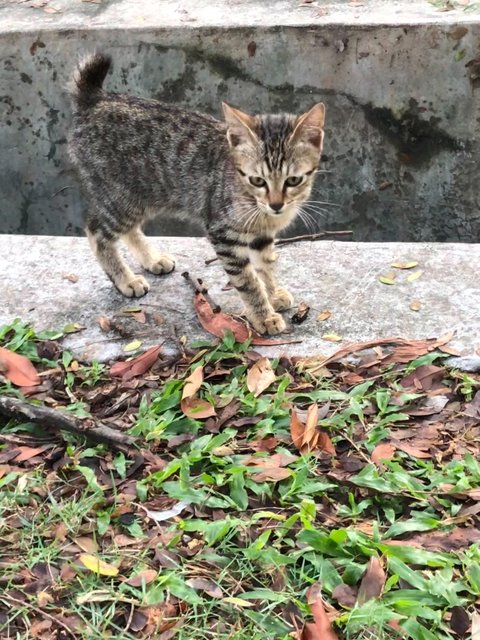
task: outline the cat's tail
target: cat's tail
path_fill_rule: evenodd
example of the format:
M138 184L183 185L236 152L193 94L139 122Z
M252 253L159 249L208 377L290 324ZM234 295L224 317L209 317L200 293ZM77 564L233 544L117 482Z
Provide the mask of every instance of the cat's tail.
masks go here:
M78 66L74 73L71 81L69 85L69 92L77 108L82 109L88 108L94 105L101 97L103 83L112 63L111 55L99 53L93 53L86 57Z

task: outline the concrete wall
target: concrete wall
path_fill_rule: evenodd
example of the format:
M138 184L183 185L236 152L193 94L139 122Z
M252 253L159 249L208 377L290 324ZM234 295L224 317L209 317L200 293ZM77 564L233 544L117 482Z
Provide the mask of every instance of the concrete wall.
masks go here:
M327 107L324 173L319 176L314 200L332 202L316 220L317 228L353 229L355 240L449 241L478 241L480 228L479 198L480 108L476 84L480 75L480 23L473 20L461 26L437 13L438 25L428 21L416 24L379 24L304 19L306 9L300 9L299 24L281 24L272 1L269 21L229 18L229 2L211 2L226 24L184 16L162 29L148 16L142 22L142 1L122 0L101 6L77 3L75 15L51 15L23 6L6 5L0 11L0 232L73 235L82 233L83 199L66 157L66 131L71 113L64 87L80 53L98 48L113 54L115 69L107 80L107 88L178 102L219 116L222 99L251 112L286 110L298 112L323 99ZM199 232L193 211L189 227L170 220L157 221L151 228L156 234L179 235ZM122 22L122 6L129 6L128 29ZM242 2L251 14L258 3ZM158 3L166 9L176 3ZM262 16L269 8L262 2Z

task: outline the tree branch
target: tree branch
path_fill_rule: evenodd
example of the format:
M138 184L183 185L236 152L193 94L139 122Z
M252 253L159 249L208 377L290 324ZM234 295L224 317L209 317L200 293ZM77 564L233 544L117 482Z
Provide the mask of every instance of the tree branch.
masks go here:
M136 443L136 439L112 428L105 424L95 422L93 418L81 420L66 413L42 406L37 405L7 396L0 396L0 415L20 421L29 421L46 428L58 431L66 431L81 436L98 443L104 443L117 450L128 452L129 447Z

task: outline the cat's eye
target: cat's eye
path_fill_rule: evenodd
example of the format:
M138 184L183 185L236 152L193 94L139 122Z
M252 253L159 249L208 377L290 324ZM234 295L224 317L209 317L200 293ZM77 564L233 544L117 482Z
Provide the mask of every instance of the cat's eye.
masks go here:
M294 187L299 186L303 179L303 176L289 176L285 181L285 186L290 187Z
M251 185L256 187L261 188L266 186L266 181L262 178L259 176L252 176L248 179Z

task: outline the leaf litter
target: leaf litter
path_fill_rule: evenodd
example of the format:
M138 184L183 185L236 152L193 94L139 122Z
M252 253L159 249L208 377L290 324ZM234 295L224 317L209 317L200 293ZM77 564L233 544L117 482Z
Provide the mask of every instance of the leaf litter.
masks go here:
M73 637L99 639L106 634L138 637L183 638L181 627L189 629L189 637L255 637L335 640L357 637L452 639L479 632L477 604L480 594L480 469L478 465L480 429L480 375L452 370L444 364L451 335L429 340L385 339L345 346L326 359L265 358L252 351L251 342L239 343L228 333L216 344L185 350L174 359L163 356L160 346L98 372L93 365L59 366L68 360L58 343L22 338L30 329L17 326L1 330L3 350L20 343L18 356L28 359L27 381L42 380L42 385L28 385L29 402L84 416L86 440L2 417L0 467L4 506L3 539L7 544L0 568L0 622L20 637L26 633L25 619L8 613L13 602L31 612L31 627L46 635L69 629ZM88 427L107 418L112 428L136 438L136 447L118 451L89 440ZM1 395L21 393L4 372ZM26 523L34 523L37 549ZM102 619L102 629L91 633L95 620ZM37 355L49 351L57 361ZM47 559L40 550L50 545Z

